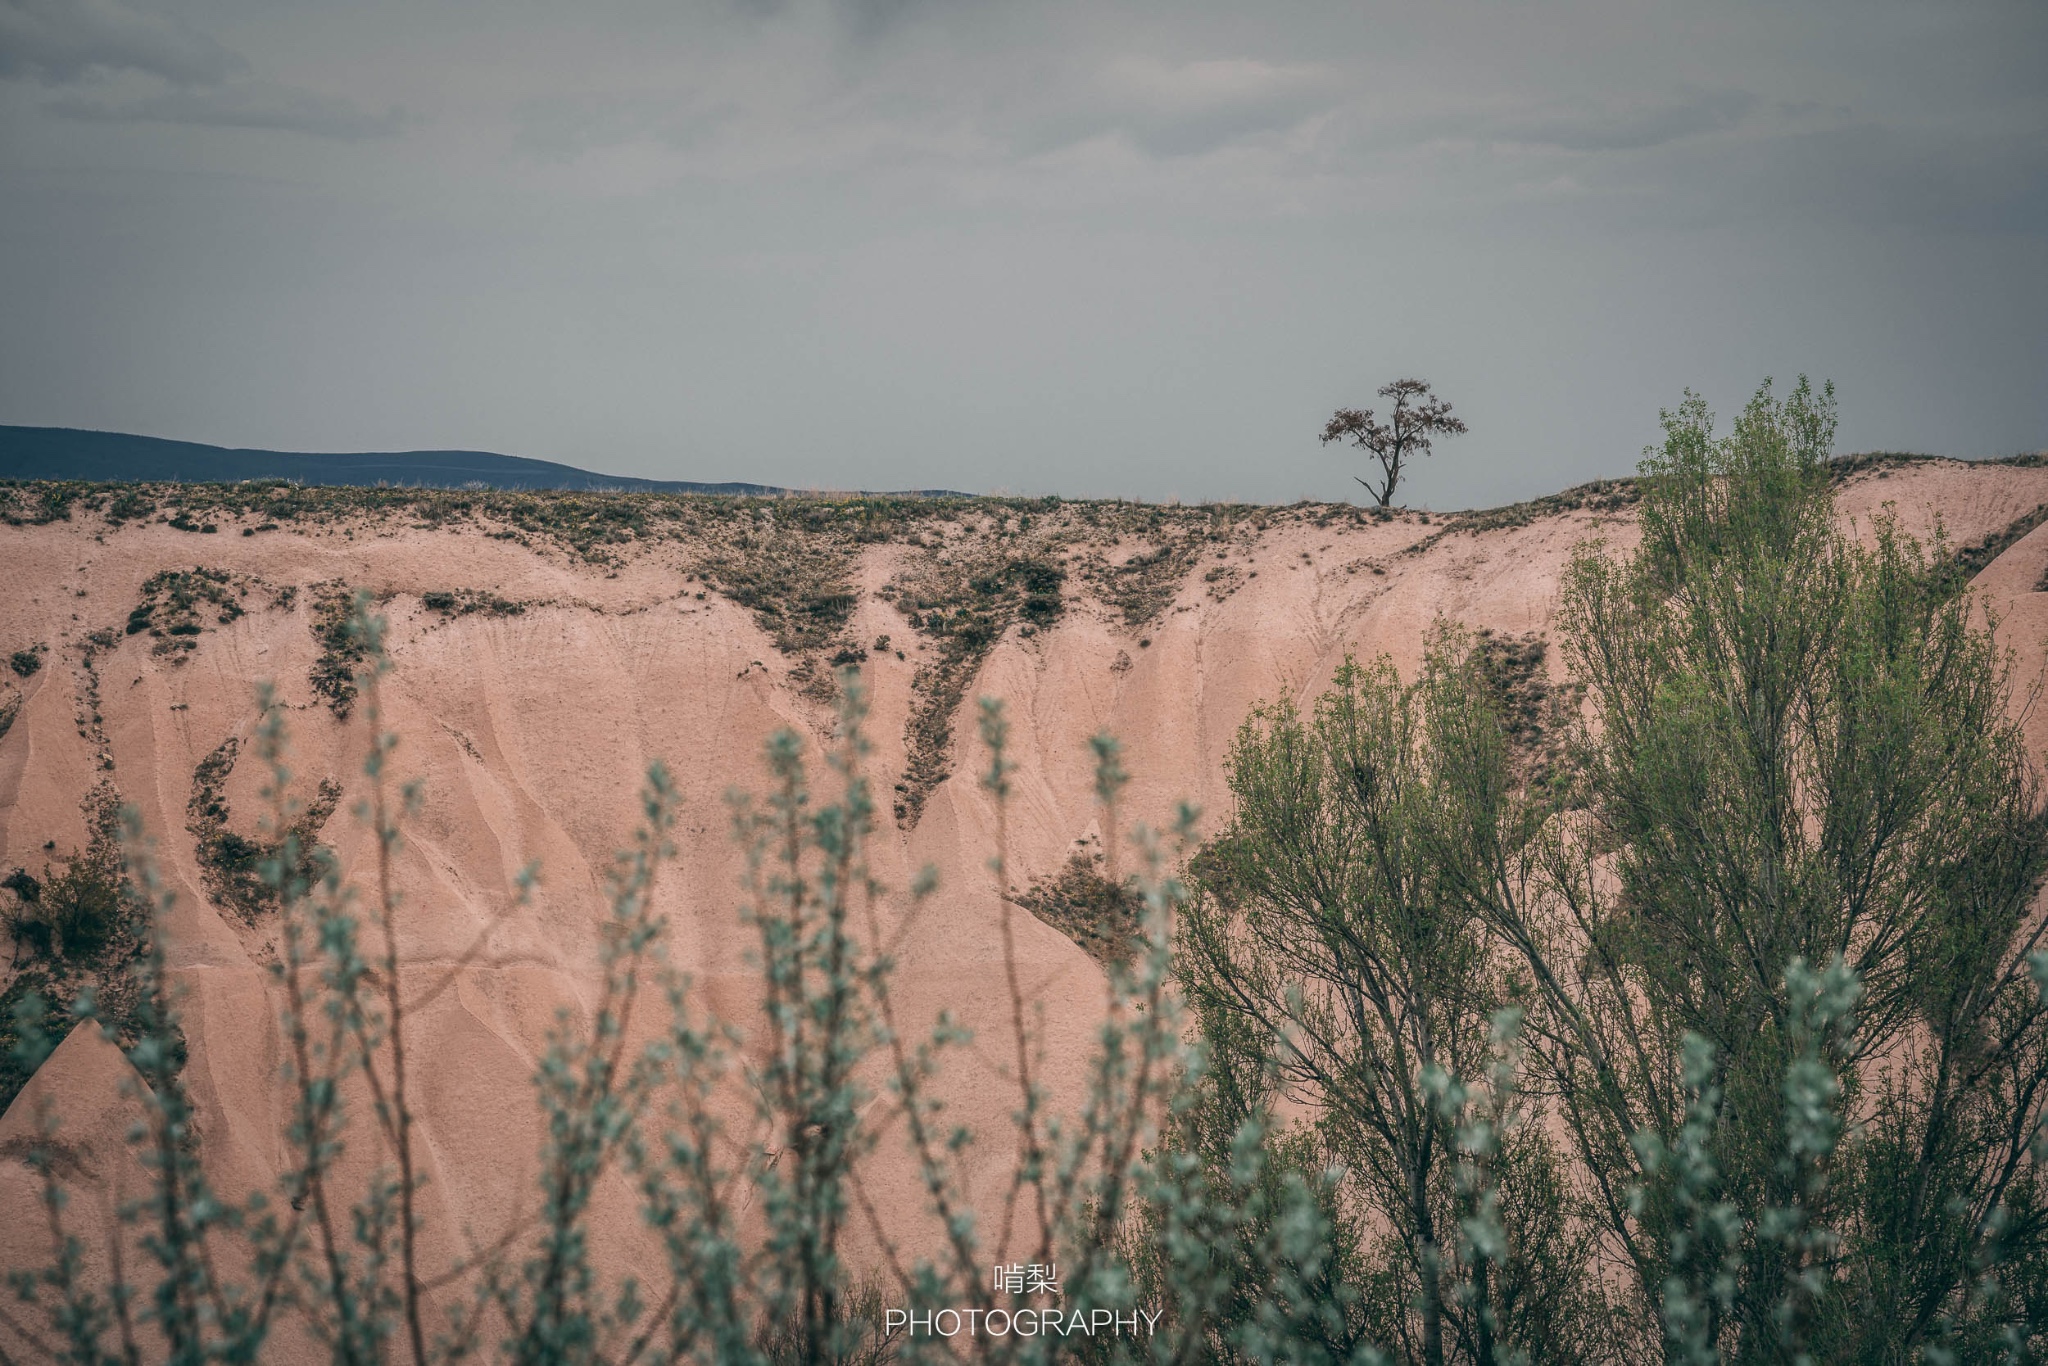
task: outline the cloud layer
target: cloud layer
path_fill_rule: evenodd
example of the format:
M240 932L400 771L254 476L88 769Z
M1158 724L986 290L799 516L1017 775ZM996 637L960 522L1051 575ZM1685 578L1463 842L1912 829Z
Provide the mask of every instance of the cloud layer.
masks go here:
M398 132L407 120L397 107L373 114L346 100L309 91L252 81L200 88L178 88L134 99L71 97L50 100L43 108L59 117L87 122L180 124L198 127L270 130L349 140L387 136Z
M2022 0L1823 0L1801 7L1573 0L1538 8L1455 0L1425 7L1277 0L1254 9L1199 0L715 0L699 6L476 7L458 0L261 10L221 0L0 0L0 232L13 247L0 264L0 419L119 426L239 444L488 446L644 474L826 484L921 484L1198 497L1343 494L1346 474L1312 439L1323 417L1396 373L1424 372L1472 418L1474 432L1417 473L1418 499L1487 503L1627 467L1687 383L1732 406L1764 373L1809 369L1841 381L1849 442L1985 453L2048 444L2048 57L2048 10ZM831 413L829 439L796 438L776 415L797 404Z
M352 140L396 133L406 120L402 109L368 112L345 98L250 77L250 64L240 53L175 16L141 9L118 0L0 0L0 80L93 91L112 85L126 93L73 93L43 101L40 113L81 122L178 125L266 130ZM152 78L157 88L135 93L133 77Z
M0 79L29 79L51 84L71 83L99 74L134 71L158 77L177 85L211 84L240 73L247 64L224 45L176 20L113 0L0 0Z

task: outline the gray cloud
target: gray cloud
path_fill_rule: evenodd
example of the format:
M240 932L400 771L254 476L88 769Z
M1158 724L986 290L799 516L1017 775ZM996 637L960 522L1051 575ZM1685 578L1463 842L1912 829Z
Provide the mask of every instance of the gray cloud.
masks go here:
M117 0L0 0L0 79L26 79L56 84L75 82L96 75L128 71L145 73L179 85L203 85L223 80L246 69L246 62L228 47L170 18L144 11Z
M839 9L844 21L856 37L872 38L883 34L915 17L923 7L927 0L840 0Z
M1481 125L1482 134L1499 141L1550 147L1579 152L1636 151L1659 147L1686 138L1733 128L1757 105L1756 97L1742 90L1696 91L1678 100L1656 100L1633 106L1582 105L1503 120L1490 126Z
M1725 222L1732 212L1752 212L1760 203L1832 224L1933 233L2016 233L2038 237L2048 218L2048 127L2034 137L2015 131L1949 131L1939 137L1924 129L1873 122L1854 122L1810 128L1790 128L1740 145L1695 148L1675 161L1667 203L1703 218Z
M1203 60L1173 63L1138 56L1110 62L1099 75L1104 125L1127 134L1144 150L1159 157L1200 156L1240 139L1287 130L1336 102L1333 73L1308 64L1285 64L1245 58Z
M596 150L643 142L681 151L701 146L738 112L730 103L704 108L689 100L673 97L575 95L549 97L520 101L511 112L513 141L522 151L542 160L572 159Z
M1416 472L1417 502L1490 504L1628 468L1686 384L1730 408L1767 372L1837 379L1848 444L1984 454L2048 443L2048 6L2019 0L1815 0L1794 7L1721 0L1394 3L1390 0L722 0L476 8L473 0L254 7L242 0L0 1L8 80L0 80L0 421L115 427L222 442L311 448L490 447L636 474L810 484L1272 498L1349 493L1347 470L1313 440L1323 418L1397 374L1421 373L1456 402L1474 430ZM796 441L772 417L794 402L835 415L829 441ZM159 2L212 35L137 16Z
M373 113L341 98L254 80L205 88L176 89L136 99L114 100L72 96L49 100L44 107L63 118L86 122L115 123L149 123L281 131L342 140L357 140L389 136L402 130L408 120L403 110L395 107Z
M931 0L824 0L815 7L827 10L845 33L859 40L872 40L883 36L925 12ZM754 18L771 19L783 17L802 7L797 0L729 0L737 10Z

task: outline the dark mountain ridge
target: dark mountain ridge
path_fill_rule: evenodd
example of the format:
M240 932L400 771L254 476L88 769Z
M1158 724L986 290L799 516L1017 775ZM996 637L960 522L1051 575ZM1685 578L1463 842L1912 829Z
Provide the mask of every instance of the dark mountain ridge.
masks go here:
M0 480L227 483L256 479L286 479L310 485L460 487L479 486L500 490L572 490L774 496L795 492L783 487L740 481L705 482L608 475L554 462L480 451L452 450L339 453L304 453L224 447L123 433L0 424ZM963 496L942 490L913 490L916 495Z

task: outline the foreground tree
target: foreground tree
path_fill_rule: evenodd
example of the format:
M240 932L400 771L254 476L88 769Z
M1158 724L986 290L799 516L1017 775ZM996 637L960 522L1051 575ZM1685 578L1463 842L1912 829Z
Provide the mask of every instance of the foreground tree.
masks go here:
M1336 1244L1362 1282L1348 1287L1366 1334L1418 1363L1592 1360L1599 1351L1587 1338L1595 1301L1589 1245L1568 1217L1559 1153L1540 1128L1518 1123L1510 1070L1499 1071L1516 1020L1482 920L1437 863L1447 844L1431 832L1445 807L1470 803L1466 772L1442 762L1459 748L1436 732L1458 716L1429 697L1465 678L1462 637L1439 632L1424 683L1405 687L1385 659L1368 669L1347 663L1309 719L1285 703L1259 709L1241 730L1229 760L1236 819L1199 862L1198 895L1182 912L1179 973L1210 1044L1213 1081L1188 1133L1195 1145L1215 1147L1213 1114L1258 1113L1293 1145L1342 1170L1331 1206L1373 1215ZM1308 1120L1284 1127L1272 1118L1282 1104Z
M1451 403L1434 395L1428 382L1416 379L1398 379L1378 389L1378 396L1393 400L1385 422L1376 421L1374 409L1339 409L1328 422L1320 438L1322 444L1345 440L1376 458L1383 472L1377 486L1368 478L1357 478L1382 508L1388 507L1410 459L1430 454L1436 437L1463 434L1469 429L1463 421L1453 415Z
M2038 1360L2048 1316L2048 1196L2041 1184L2048 1064L2040 890L2048 865L2048 817L2018 724L2007 664L1942 539L1918 544L1886 514L1859 528L1840 522L1828 489L1834 401L1803 383L1782 399L1765 385L1724 439L1696 397L1666 417L1666 443L1645 461L1640 548L1623 556L1590 546L1567 573L1558 634L1585 706L1567 782L1538 784L1513 754L1483 660L1440 633L1412 685L1383 668L1344 671L1308 723L1283 707L1255 717L1233 758L1236 823L1208 857L1183 923L1181 975L1212 1054L1214 1105L1239 1096L1305 1118L1289 1131L1348 1174L1331 1216L1362 1244L1389 1230L1350 1288L1379 1339L1415 1362L1509 1360L1509 1353L1689 1363ZM1541 1120L1471 1140L1440 1122L1429 1094L1499 1096L1504 1088L1431 1081L1432 1066L1469 1081L1485 1065L1483 1021L1506 1001L1524 1004L1519 1087ZM1579 1298L1517 1322L1582 1264L1610 1267ZM1408 1325L1370 1313L1388 1271L1398 1273ZM1592 1231L1599 1250L1551 1270L1570 1238L1545 1228ZM1549 1180L1534 1129L1562 1142Z
M1640 548L1626 557L1585 550L1567 575L1560 625L1567 659L1590 704L1579 747L1583 790L1557 817L1505 788L1483 715L1464 726L1462 801L1439 829L1448 873L1486 868L1464 891L1528 975L1534 1084L1553 1094L1614 1255L1633 1269L1642 1302L1661 1306L1672 1360L1905 1360L1951 1352L1979 1361L2040 1325L2047 1226L2036 1143L2048 1094L2048 1020L2032 966L2043 928L2035 902L2048 862L2048 820L2012 707L2007 669L1943 542L1917 544L1886 515L1859 530L1837 520L1826 468L1835 422L1832 392L1801 384L1781 401L1766 384L1723 439L1697 397L1665 416L1666 444L1645 461ZM1483 712L1483 696L1448 693L1445 706Z

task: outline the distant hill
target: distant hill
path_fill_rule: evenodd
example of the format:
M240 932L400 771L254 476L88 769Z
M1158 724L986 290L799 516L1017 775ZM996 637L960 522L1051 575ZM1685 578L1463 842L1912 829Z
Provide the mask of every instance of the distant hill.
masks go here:
M0 425L0 479L173 482L225 482L280 478L312 485L461 487L475 484L499 490L545 489L752 495L781 495L792 490L757 483L660 480L601 474L554 462L485 452L456 450L320 454L230 448L137 435L64 428ZM940 490L916 490L920 495L963 496Z

